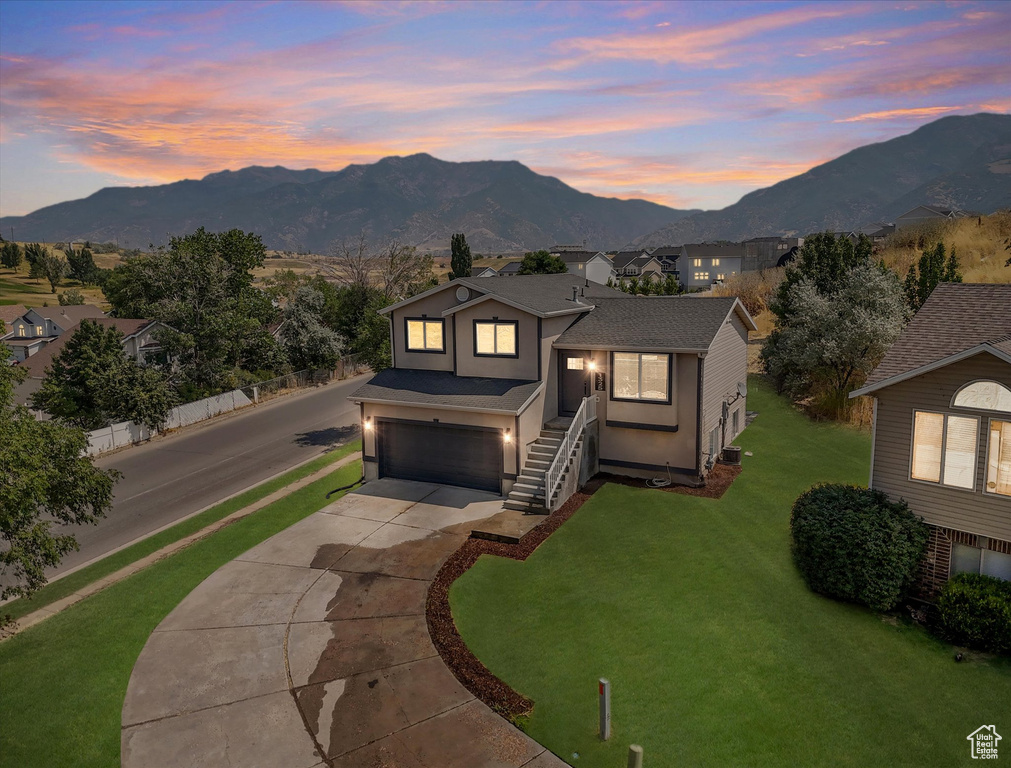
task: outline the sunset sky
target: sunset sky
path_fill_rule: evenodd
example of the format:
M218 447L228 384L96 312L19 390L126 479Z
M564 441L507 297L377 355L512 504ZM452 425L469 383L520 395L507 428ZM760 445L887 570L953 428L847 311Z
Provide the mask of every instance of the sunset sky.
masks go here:
M0 214L12 215L92 193L103 186L157 184L255 164L333 170L391 155L427 152L446 160L514 159L586 192L619 197L640 197L676 207L716 208L863 144L893 138L943 115L1011 111L1011 3L991 2L618 2L568 3L234 2L230 3L0 2Z

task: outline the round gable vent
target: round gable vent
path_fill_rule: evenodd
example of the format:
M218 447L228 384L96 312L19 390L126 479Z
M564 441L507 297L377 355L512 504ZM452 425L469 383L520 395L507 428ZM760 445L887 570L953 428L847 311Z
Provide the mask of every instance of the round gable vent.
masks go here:
M467 301L470 297L470 293L469 289L463 286L457 287L456 294L455 294L458 301L463 302Z

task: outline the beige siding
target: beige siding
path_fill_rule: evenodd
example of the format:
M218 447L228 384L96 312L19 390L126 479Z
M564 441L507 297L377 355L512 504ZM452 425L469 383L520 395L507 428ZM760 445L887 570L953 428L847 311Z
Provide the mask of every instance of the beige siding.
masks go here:
M538 340L538 317L495 300L489 300L454 313L456 333L456 355L457 375L464 376L534 380L538 380L538 355L540 350ZM495 320L516 321L518 325L517 343L518 357L501 357L475 356L474 337L474 321Z
M445 318L444 329L445 353L417 352L410 352L406 349L405 318L417 318L442 319L442 312L459 303L455 298L454 291L450 288L421 299L391 313L391 328L395 367L399 368L452 371L454 350L452 326L452 317Z
M599 396L597 413L600 424L600 458L602 462L609 459L663 467L668 461L673 470L694 470L696 462L696 422L698 358L694 355L675 355L673 363L672 404L636 403L610 400L611 371L609 351L586 352L587 358L596 361L597 370L606 372L607 391L592 393ZM647 430L606 425L609 420L615 422L677 426L677 432ZM626 469L606 465L602 470L619 474L627 474Z
M921 516L929 523L975 534L1011 540L1011 498L984 493L988 420L1001 414L950 408L952 398L957 390L965 384L978 379L996 380L1011 388L1011 366L988 354L981 354L971 358L878 391L871 485L897 499L904 498L912 511ZM974 492L909 479L913 413L915 409L980 417L976 486Z
M746 407L746 398L737 398L738 383L747 382L747 330L741 318L734 312L716 335L704 362L702 450L705 459L709 452L711 430L720 429L721 436L718 447L718 451L733 441L732 428L734 411L738 412L739 426L743 430ZM722 406L724 402L729 402L728 423L722 429Z

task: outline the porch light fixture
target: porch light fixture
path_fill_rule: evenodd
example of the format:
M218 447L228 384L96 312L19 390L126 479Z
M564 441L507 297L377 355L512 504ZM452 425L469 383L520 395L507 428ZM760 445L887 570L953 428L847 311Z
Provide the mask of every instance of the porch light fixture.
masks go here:
M364 427L365 431L371 431L373 426L371 417L367 417L364 421Z
M508 428L504 430L503 437L503 441L506 443L510 443L512 440L511 432Z
M587 364L588 370L592 371L596 370L596 362L592 359L590 359Z

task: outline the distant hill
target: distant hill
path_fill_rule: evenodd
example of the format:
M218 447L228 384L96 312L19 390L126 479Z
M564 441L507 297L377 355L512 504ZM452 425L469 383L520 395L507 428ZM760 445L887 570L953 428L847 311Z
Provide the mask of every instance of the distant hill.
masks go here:
M882 221L891 221L920 203L987 213L1011 207L1011 115L983 114L945 117L930 123L909 134L881 143L864 146L800 175L744 196L739 202L721 210L701 212L673 222L633 241L634 247L650 247L720 239L735 240L782 234L799 235L828 230L850 230Z
M18 241L116 240L131 247L165 244L170 235L187 234L202 225L215 232L235 227L260 234L268 248L323 253L333 241L365 232L376 244L394 238L425 250L448 250L451 234L464 231L474 253L526 251L562 243L586 244L593 248L614 248L639 235L690 214L642 200L617 200L579 192L553 177L539 175L517 162L444 162L424 153L405 157L390 157L369 165L352 165L338 172L252 167L154 187L104 189L84 199L52 205L24 216L0 218L1 231L13 230Z

